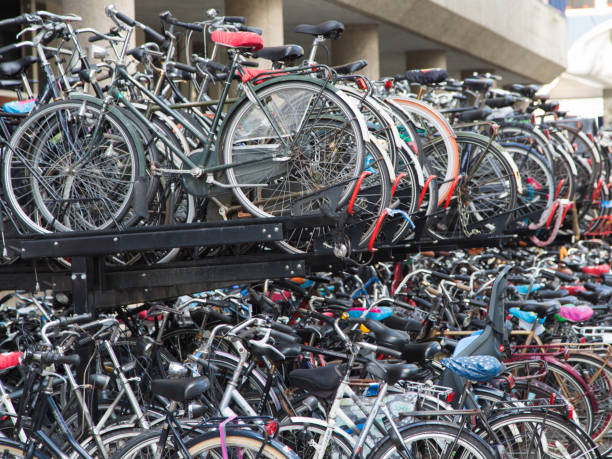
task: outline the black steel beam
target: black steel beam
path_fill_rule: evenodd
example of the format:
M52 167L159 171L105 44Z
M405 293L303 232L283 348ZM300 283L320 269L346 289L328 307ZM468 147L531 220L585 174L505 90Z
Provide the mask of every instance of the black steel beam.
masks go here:
M99 255L133 251L172 248L176 248L248 243L281 241L283 237L283 228L281 223L260 223L256 225L234 225L230 226L162 229L158 231L126 232L106 234L91 233L86 235L74 235L70 237L63 235L57 238L49 237L19 240L16 244L20 249L21 258L57 257Z

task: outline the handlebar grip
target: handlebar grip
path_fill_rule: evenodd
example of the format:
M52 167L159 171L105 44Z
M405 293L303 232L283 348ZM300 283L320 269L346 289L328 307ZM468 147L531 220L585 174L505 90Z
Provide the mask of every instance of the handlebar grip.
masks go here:
M442 279L452 281L453 279L452 277L447 274L439 272L433 271L431 273L432 276Z
M246 22L246 18L243 16L225 16L223 20L226 23L239 23L243 24Z
M85 323L89 322L93 320L93 315L90 313L84 313L86 314L75 315L71 317L60 319L59 318L59 322L58 326L60 326L60 327L78 323Z
M0 48L0 55L7 53L16 49L18 49L16 44L12 44Z
M99 41L104 40L104 37L96 34L97 35L93 35L88 38L88 42L92 42L91 43Z
M329 324L333 324L334 322L334 318L314 311L309 311L308 314L313 318L317 319L321 321Z
M16 17L2 20L0 22L0 28L5 27L7 27L13 25L20 25L28 22L28 19L26 15L21 15Z
M575 276L573 275L557 271L554 271L554 275L558 278L562 280L567 282L571 282L575 281Z
M80 359L79 355L63 355L55 353L50 352L40 353L40 361L45 364L65 364L73 366L78 366L80 363Z
M271 322L270 325L272 329L280 332L290 334L294 334L294 329L291 327L278 322Z
M555 278L555 273L551 270L546 269L542 269L540 272L541 275L546 278L550 280L554 280Z
M173 62L172 64L175 68L191 73L197 73L197 69L193 66L178 62Z
M123 22L128 25L132 27L134 27L136 23L136 21L123 13L119 11L118 10L115 14L116 17Z
M151 38L152 39L160 44L165 42L166 38L162 35L150 27L145 25L143 25L142 29L144 30L146 34L148 34Z
M244 25L240 25L239 27L238 25L238 30L242 31L251 32L260 35L262 35L263 31L261 28L252 27Z
M199 24L180 22L182 21L177 21L177 25L183 28L191 30L197 32L203 32L204 30L203 26Z
M205 64L205 67L214 72L224 72L228 73L229 69L228 67L222 64L218 63L214 61L210 61Z
M384 346L376 345L376 351L383 354L387 354L397 358L402 358L403 355L402 352Z

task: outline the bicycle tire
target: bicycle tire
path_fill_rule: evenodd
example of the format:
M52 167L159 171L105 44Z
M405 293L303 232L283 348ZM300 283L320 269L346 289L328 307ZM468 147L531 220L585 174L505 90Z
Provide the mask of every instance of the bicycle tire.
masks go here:
M285 131L284 137L292 140L292 150L276 161L268 160L249 165L226 169L226 176L236 198L248 213L260 217L286 215L292 212L292 205L296 200L321 189L331 189L335 186L340 188L338 205L346 204L354 188L354 182L363 169L365 145L363 135L365 128L358 113L334 91L313 82L301 81L280 81L259 89L256 94L262 103L274 108L275 122ZM245 98L226 119L223 128L220 152L222 165L253 158L265 140L265 151L282 148L269 142L275 139L278 144L278 135L255 103ZM266 182L266 186L254 188L239 185ZM321 151L315 152L308 142L320 145ZM278 194L285 190L290 191L286 199ZM315 122L310 115L315 111L318 117ZM302 119L308 114L309 120ZM269 187L267 181L274 182ZM313 100L316 106L310 107ZM331 139L331 144L324 143Z
M4 154L2 175L6 197L10 206L21 221L34 232L45 233L54 231L95 230L108 228L118 224L128 212L133 198L134 184L139 168L139 161L135 140L121 121L109 112L103 122L109 129L103 134L109 142L104 152L96 156L98 162L76 159L74 154L80 145L65 134L69 128L76 129L76 120L85 120L88 114L96 120L100 112L99 107L77 101L57 101L41 108L16 129ZM76 160L77 167L88 168L89 177L71 170L75 167L70 160ZM86 135L77 132L74 139L86 142ZM66 119L75 120L74 124L64 127ZM59 151L67 147L70 151ZM67 203L65 210L61 205ZM62 113L71 115L66 118ZM61 164L65 167L62 173ZM52 188L54 183L58 189Z
M297 459L296 455L287 447L273 440L266 441L260 436L245 430L235 430L227 429L225 436L225 448L238 448L240 452L240 457L256 457L248 452L261 453L258 457L263 457L271 459ZM126 445L124 449L113 455L111 459L129 459L145 457L146 451L150 451L159 440L162 431L152 431L135 438ZM219 431L214 431L195 437L185 443L191 457L195 457L206 452L210 453L212 449L218 450L219 454L205 457L221 457L222 445ZM185 457L179 452L173 450L170 438L163 452L162 457Z
M531 459L543 459L577 457L584 459L597 459L601 457L594 442L580 427L557 413L551 411L543 412L533 410L529 412L518 412L504 413L488 420L489 426L501 441L509 456L515 458L527 457ZM481 429L478 433L485 440L490 437L486 429ZM568 445L571 440L573 446ZM551 442L552 438L556 439Z
M489 459L496 456L493 450L480 438L467 430L461 430L457 425L435 421L411 424L399 430L403 441L413 452L418 452L417 456L410 456L425 459L437 459L441 457L443 448L455 442L455 446L450 453L454 459ZM392 457L397 457L397 442L386 436L369 455L381 459L386 459Z
M452 211L447 215L440 215L427 229L435 238L442 239L456 237L471 237L473 233L480 234L484 231L501 232L509 219L511 212L516 206L516 198L519 187L518 171L515 163L499 144L491 141L488 137L470 132L457 132L456 141L461 152L462 162L466 163L466 176L457 187L450 202ZM457 197L461 197L463 204L459 205ZM484 159L479 162L480 157L486 152ZM475 170L468 170L480 163ZM496 222L496 218L500 218L501 222ZM464 213L463 219L461 215L462 209ZM469 160L464 159L469 155ZM475 227L480 224L480 229Z

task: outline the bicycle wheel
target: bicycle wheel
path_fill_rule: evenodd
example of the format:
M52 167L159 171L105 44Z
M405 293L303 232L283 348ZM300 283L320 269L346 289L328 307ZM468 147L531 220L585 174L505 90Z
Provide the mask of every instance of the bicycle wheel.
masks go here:
M605 437L612 425L612 401L609 396L612 392L612 367L608 361L594 354L583 352L572 351L567 358L567 362L577 371L581 374L592 389L595 398L597 402L597 409L594 415L593 426L590 432L591 437L595 442L603 441Z
M531 217L529 222L537 222L544 211L552 206L555 191L554 180L550 167L546 160L532 149L521 144L509 143L505 143L501 145L507 153L511 156L519 169L523 192L517 196L517 208L513 214L516 219Z
M398 150L397 157L396 175L405 174L405 176L398 182L392 199L391 208L401 210L410 216L414 216L419 210L419 196L422 187L419 183L419 171L420 165L415 161L414 157L403 148ZM413 231L412 227L405 218L399 216L394 219L396 221L397 227L393 235L392 242L394 243L410 236ZM438 204L431 199L424 199L424 211L426 214L433 211ZM421 183L423 174L421 170Z
M420 140L421 148L418 153L423 155L420 159L430 172L438 177L440 185L438 191L438 206L443 203L451 191L451 183L445 183L452 181L458 174L460 162L460 155L454 132L444 117L435 109L424 102L411 99L396 97L392 97L385 100L390 107L398 114L407 118L407 123L415 128Z
M301 458L311 458L315 456L316 452L315 446L325 434L325 428L317 423L310 423L306 421L290 421L280 425L278 431L278 440L289 447ZM325 457L337 459L352 457L353 444L347 437L333 430L325 450Z
M266 117L258 104L246 98L240 104L225 121L221 138L221 163L237 165L226 170L227 180L232 187L236 198L247 212L256 217L264 217L318 213L324 203L336 207L347 203L364 165L365 145L363 136L366 131L361 115L334 91L312 82L302 81L281 81L258 90L257 97L270 118ZM293 247L281 243L288 251L296 251Z
M219 431L213 431L188 441L186 445L190 457L215 458L250 458L263 457L273 459L289 458L293 459L298 457L287 447L273 440L267 441L257 434L244 430L234 431L227 429L224 442L222 442ZM133 439L120 451L114 455L113 459L126 459L154 457L160 437L162 431L152 431ZM181 458L186 457L181 451L177 451L170 437L163 450L157 457L164 458Z
M583 380L577 379L576 375L569 370L562 364L555 364L553 361L547 360L548 371L541 381L559 391L572 405L582 428L587 432L591 432L593 425L594 409L591 401L592 393L588 394L589 388ZM523 375L524 361L520 361L505 362L508 371L516 371L518 376Z
M369 455L374 458L383 459L405 457L407 452L409 457L416 457L424 459L438 459L442 457L452 457L456 459L489 459L496 456L491 448L475 434L465 430L461 430L459 426L448 423L436 422L423 422L410 425L400 429L401 439L407 450L399 453L397 443L394 439L387 437L381 441Z
M488 421L489 426L505 449L508 456L515 458L546 459L556 458L563 459L570 458L595 459L600 457L596 445L582 429L559 414L551 411L545 412L532 411L534 412L510 413L502 414ZM484 440L493 441L486 429L482 429L479 434Z
M0 457L5 458L25 458L27 453L27 446L21 443L11 440L7 438L0 438ZM50 456L38 451L34 451L33 457L40 459L48 459Z
M134 184L139 166L136 143L125 125L111 113L102 114L99 107L75 101L59 101L43 107L26 120L15 132L4 155L2 176L7 199L19 219L32 230L43 233L53 231L99 230L118 225L129 210L132 199ZM103 116L97 129L97 122Z
M463 179L455 191L451 200L450 212L435 218L433 223L427 230L437 238L466 237L489 232L501 232L516 204L519 176L516 165L510 156L505 153L501 146L484 136L469 132L458 132L456 138L461 154Z

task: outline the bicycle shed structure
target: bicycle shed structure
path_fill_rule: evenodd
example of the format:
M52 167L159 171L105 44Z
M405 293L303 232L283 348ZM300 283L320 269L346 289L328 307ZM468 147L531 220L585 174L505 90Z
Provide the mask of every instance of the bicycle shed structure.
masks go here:
M310 216L239 220L153 227L135 227L120 231L56 233L21 236L8 236L4 241L4 247L10 252L19 254L20 261L0 267L0 284L3 289L33 291L49 289L58 292L71 292L75 313L93 312L123 305L169 298L237 284L275 278L295 277L323 271L335 271L358 264L354 259L336 257L331 249L305 254L289 254L273 249L273 243L284 240L288 231L295 228L330 225L330 217ZM197 259L159 264L127 266L106 266L105 257L110 254L149 250L224 246L255 243L258 250L251 253L219 256L208 256ZM517 239L518 235L497 235L466 239L428 240L418 239L398 245L382 245L371 253L366 250L355 252L368 261L397 261L420 251L495 246ZM60 269L44 261L50 258L65 258L70 260L70 268Z

